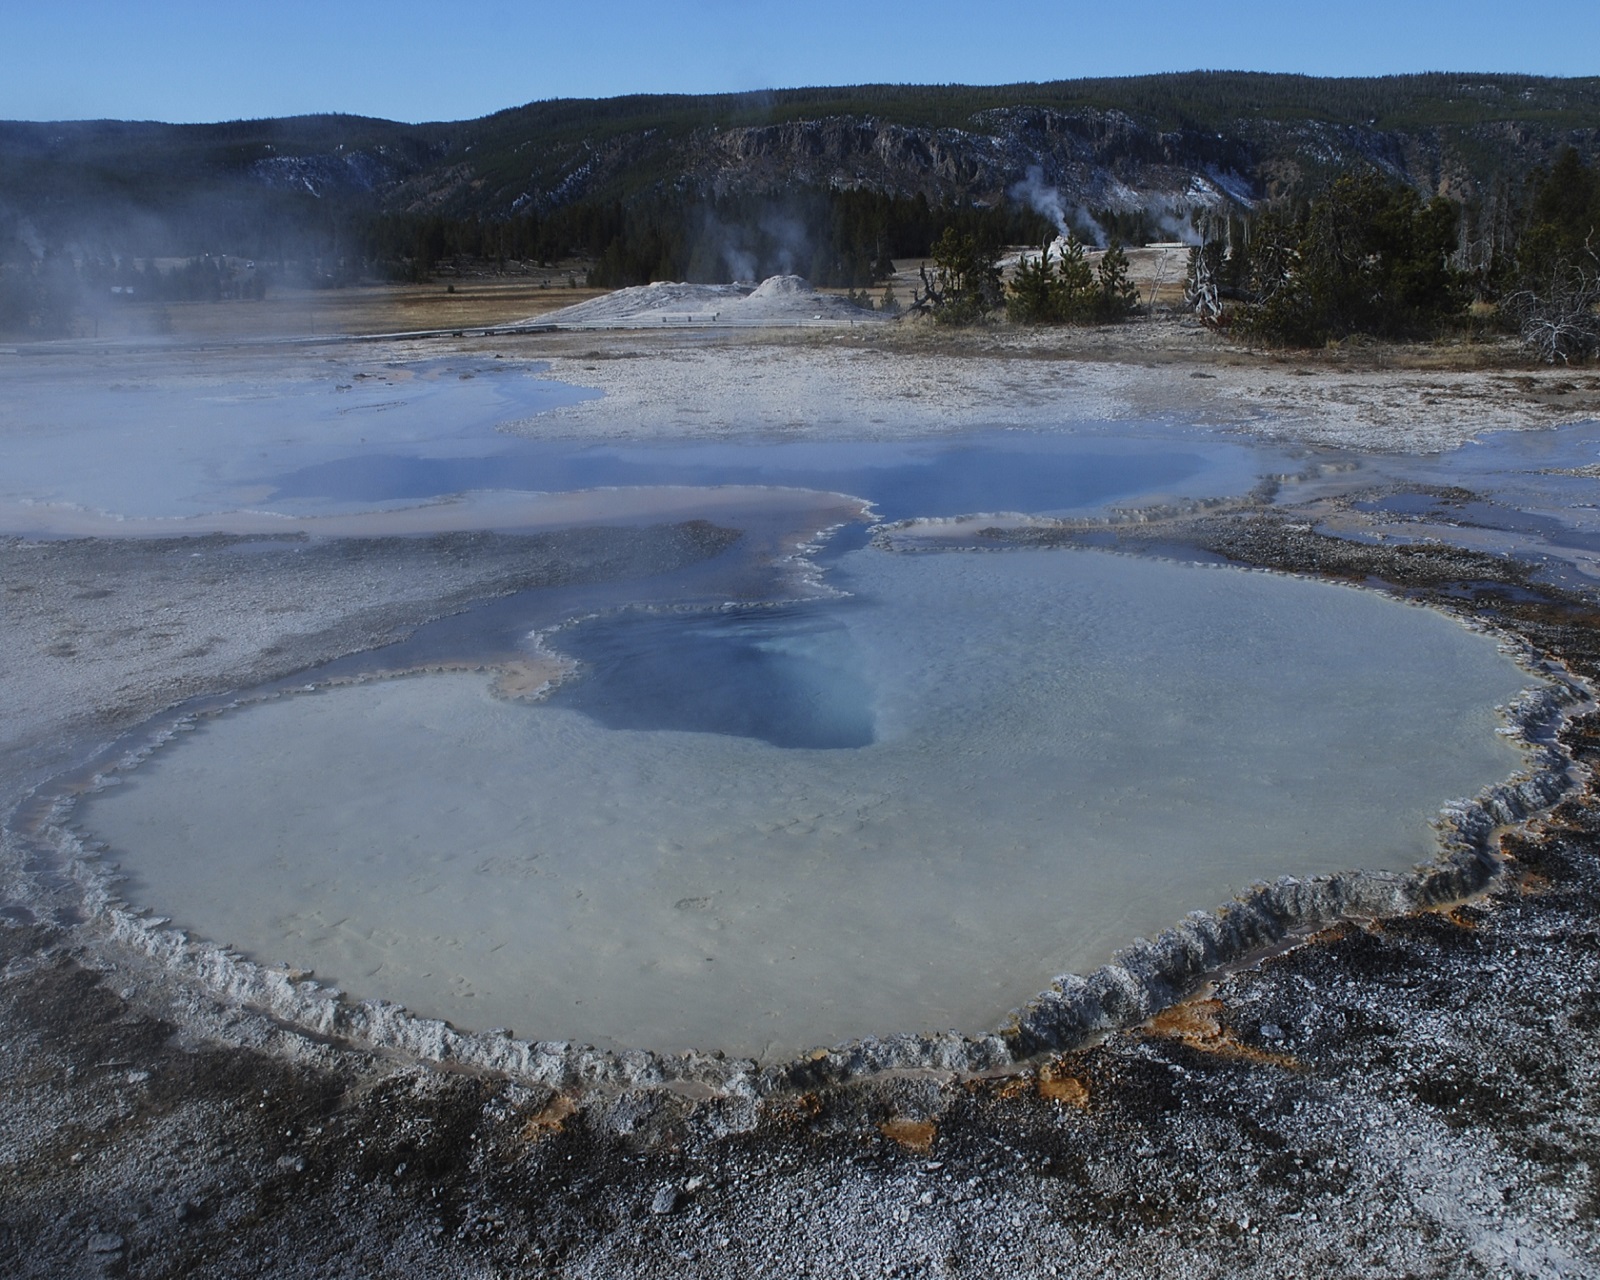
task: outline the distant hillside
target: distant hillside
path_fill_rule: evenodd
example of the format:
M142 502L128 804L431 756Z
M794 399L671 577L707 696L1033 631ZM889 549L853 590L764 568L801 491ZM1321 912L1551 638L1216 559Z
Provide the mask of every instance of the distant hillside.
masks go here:
M1197 207L1247 206L1307 196L1343 170L1372 167L1419 188L1473 203L1571 145L1588 158L1600 155L1600 80L1444 73L1360 80L1200 71L1173 75L986 87L854 86L701 97L659 96L537 102L472 121L415 125L335 115L195 126L116 122L0 123L0 239L37 256L48 244L94 254L294 256L309 236L327 254L363 219L402 216L485 221L548 217L576 206L626 208L645 200L742 199L848 192L923 198L932 206L995 206L1032 199L1042 214L1079 208L1181 219Z

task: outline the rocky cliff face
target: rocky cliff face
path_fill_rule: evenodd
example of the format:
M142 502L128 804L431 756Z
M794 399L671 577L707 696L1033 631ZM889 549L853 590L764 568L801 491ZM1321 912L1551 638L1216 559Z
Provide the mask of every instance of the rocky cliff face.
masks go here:
M683 149L683 178L708 192L780 193L798 186L876 191L991 203L1013 196L1030 175L1072 204L1119 211L1165 205L1177 211L1231 202L1241 205L1307 192L1331 175L1354 168L1375 168L1424 192L1469 198L1479 193L1493 171L1520 170L1549 157L1565 142L1600 153L1600 128L1575 136L1508 124L1485 124L1459 140L1443 130L1385 131L1374 127L1313 121L1238 120L1230 131L1157 130L1120 111L1013 107L974 115L969 128L910 127L866 118L837 117L756 127L702 130Z
M86 121L74 124L0 124L0 216L69 224L99 202L112 207L99 222L114 225L128 206L161 213L209 202L334 201L347 210L499 218L597 200L626 202L646 193L781 196L805 190L854 189L989 205L1047 192L1064 207L1173 212L1310 194L1338 172L1373 167L1428 193L1470 199L1551 159L1563 144L1600 156L1600 82L1500 77L1485 85L1446 75L1346 82L1197 73L1132 82L1077 82L1003 90L887 88L794 91L750 100L665 98L531 104L476 121L418 126L334 116L195 127Z
M776 191L797 184L836 188L865 188L905 195L923 194L934 200L966 198L986 202L1001 200L1033 170L1038 182L1059 189L1067 200L1109 208L1139 208L1153 195L1210 202L1226 196L1248 202L1258 194L1250 148L1233 138L1152 131L1120 111L1063 112L1020 107L987 111L973 118L970 129L910 127L865 119L837 118L703 133L687 149L685 172L691 179L714 190Z

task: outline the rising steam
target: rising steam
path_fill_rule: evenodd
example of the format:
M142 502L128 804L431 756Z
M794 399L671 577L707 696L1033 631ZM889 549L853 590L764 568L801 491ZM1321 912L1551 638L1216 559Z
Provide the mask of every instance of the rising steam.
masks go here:
M1103 228L1086 209L1066 201L1058 189L1044 183L1042 166L1029 166L1024 178L1009 189L1009 197L1023 202L1037 212L1053 221L1061 238L1072 235L1097 248L1106 248L1107 238Z

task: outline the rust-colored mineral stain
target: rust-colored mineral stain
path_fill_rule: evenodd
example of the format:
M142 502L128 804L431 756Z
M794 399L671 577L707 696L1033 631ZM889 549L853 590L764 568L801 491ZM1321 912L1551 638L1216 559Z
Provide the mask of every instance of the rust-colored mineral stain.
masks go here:
M823 1100L816 1092L805 1092L791 1099L790 1105L799 1118L807 1121L815 1119L823 1112Z
M1265 1051L1242 1043L1224 1026L1221 1016L1226 1006L1215 997L1188 1001L1162 1010L1143 1026L1144 1034L1176 1039L1194 1050L1240 1060L1292 1069L1298 1068L1298 1062L1292 1056Z
M921 1154L929 1153L938 1131L937 1125L930 1121L895 1117L881 1123L878 1127L880 1132L887 1138L908 1150Z
M1180 1003L1160 1011L1145 1024L1145 1030L1152 1034L1170 1038L1177 1038L1201 1048L1227 1036L1219 1017L1224 1007L1221 1001L1211 998Z
M537 1141L561 1131L564 1127L564 1122L579 1110L576 1101L568 1095L558 1094L527 1118L520 1135L524 1141Z
M1090 1106L1090 1089L1089 1082L1067 1071L1056 1064L1047 1064L1038 1072L1037 1087L1039 1095L1046 1100L1085 1111Z

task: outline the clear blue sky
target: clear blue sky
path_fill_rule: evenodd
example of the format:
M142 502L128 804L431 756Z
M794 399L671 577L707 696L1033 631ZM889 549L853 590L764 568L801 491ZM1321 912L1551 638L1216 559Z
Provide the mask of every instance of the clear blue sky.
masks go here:
M469 118L541 98L609 96L635 92L709 92L841 83L988 83L1215 68L1355 75L1431 70L1500 71L1560 75L1600 75L1600 0L1328 0L1319 4L1230 0L1223 4L1017 3L1013 0L790 0L782 5L764 0L603 0L557 4L542 0L287 0L239 8L189 0L8 0L0 27L0 119L116 118L203 122L334 110L411 121Z

